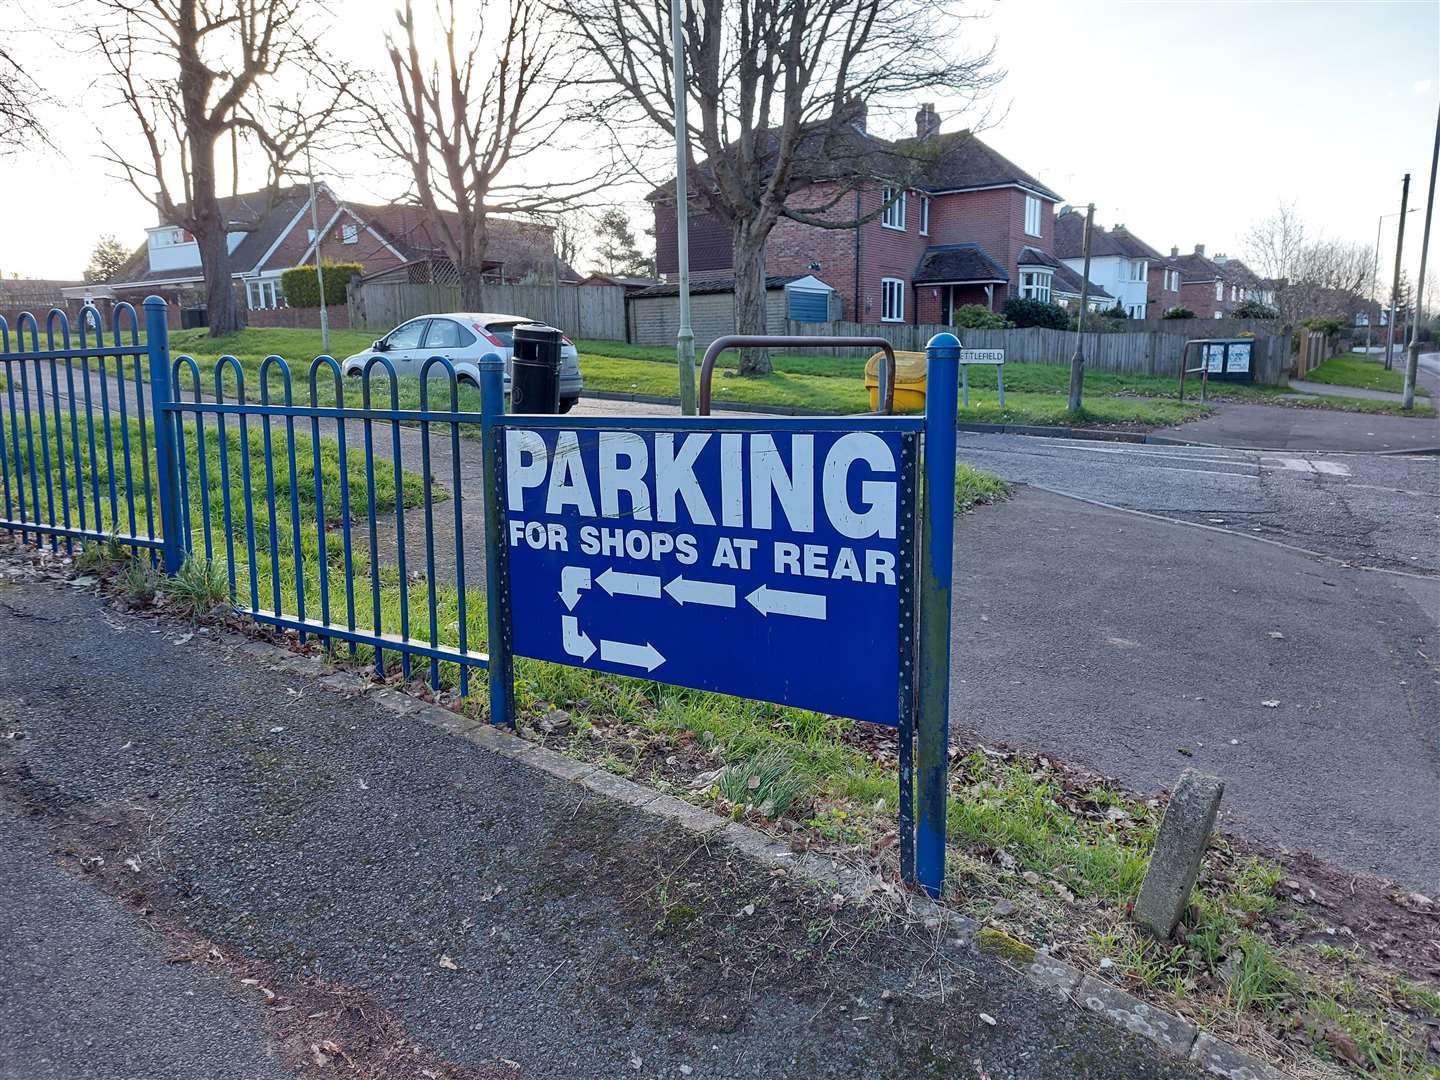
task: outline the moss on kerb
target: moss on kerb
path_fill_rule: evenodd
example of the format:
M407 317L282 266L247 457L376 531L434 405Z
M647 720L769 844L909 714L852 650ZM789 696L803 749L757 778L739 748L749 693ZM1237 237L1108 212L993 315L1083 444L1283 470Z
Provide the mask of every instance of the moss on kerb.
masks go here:
M1035 948L997 929L987 927L981 929L977 937L977 947L982 952L1005 960L1018 967L1025 967L1034 962L1037 952Z

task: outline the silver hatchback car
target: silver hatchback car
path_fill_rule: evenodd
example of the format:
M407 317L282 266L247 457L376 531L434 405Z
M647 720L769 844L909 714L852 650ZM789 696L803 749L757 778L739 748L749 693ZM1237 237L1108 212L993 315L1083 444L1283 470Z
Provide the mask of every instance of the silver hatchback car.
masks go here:
M371 349L347 357L341 364L346 376L361 376L367 360L377 353L386 357L399 375L418 375L425 360L434 355L444 356L454 365L458 381L479 388L478 360L486 354L497 353L506 363L505 380L507 391L510 383L514 328L537 321L516 315L493 313L443 313L421 316L403 323L373 343ZM583 388L578 351L568 338L562 338L560 382L560 412L569 412L580 398Z

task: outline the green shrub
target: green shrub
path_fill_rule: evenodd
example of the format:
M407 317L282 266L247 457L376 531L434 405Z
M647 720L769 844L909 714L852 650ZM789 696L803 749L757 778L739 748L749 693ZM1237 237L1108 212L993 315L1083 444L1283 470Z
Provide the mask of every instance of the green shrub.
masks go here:
M1191 310L1182 306L1170 307L1161 318L1169 320L1194 319L1198 316Z
M952 325L958 328L985 329L1006 329L1011 325L1004 315L994 312L980 304L968 304L957 308L953 314Z
M1274 319L1278 318L1278 312L1273 308L1257 300L1250 299L1245 301L1232 311L1232 316L1237 318ZM1344 325L1336 319L1337 325Z
M316 270L313 264L286 269L281 275L281 286L288 306L298 308L311 308L320 306L319 291ZM327 306L345 303L347 298L347 285L351 279L363 273L363 266L358 263L327 263L323 264L325 290L325 302Z
M1103 317L1116 320L1128 319L1128 313L1118 299L1112 307L1104 310L1100 313Z
M1334 335L1347 326L1345 320L1332 316L1327 317L1317 316L1306 319L1302 324L1304 328L1312 332L1328 336ZM1268 316L1254 316L1263 318Z
M1028 327L1035 326L1056 329L1067 329L1070 324L1069 316L1063 307L1054 304L1026 298L1014 297L1006 301L1003 309L1005 318L1016 327Z

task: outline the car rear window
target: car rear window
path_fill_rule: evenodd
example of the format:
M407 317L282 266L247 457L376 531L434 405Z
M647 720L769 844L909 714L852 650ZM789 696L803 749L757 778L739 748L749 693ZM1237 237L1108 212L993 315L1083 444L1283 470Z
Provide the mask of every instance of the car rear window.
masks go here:
M517 322L492 322L486 326L486 332L493 336L506 348L513 348L513 332L515 327L524 324Z

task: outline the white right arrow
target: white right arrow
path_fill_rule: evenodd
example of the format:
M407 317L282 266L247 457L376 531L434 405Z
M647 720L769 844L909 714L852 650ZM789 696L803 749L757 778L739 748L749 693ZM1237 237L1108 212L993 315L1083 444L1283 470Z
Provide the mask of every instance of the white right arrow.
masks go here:
M591 588L591 568L578 566L564 566L561 571L561 587L559 595L569 611L573 609L579 598L580 590Z
M664 585L664 591L683 607L686 602L712 606L733 608L736 604L736 591L734 585L688 579L681 575Z
M578 621L574 616L562 616L562 644L565 651L568 655L578 657L582 663L588 661L590 657L594 655L596 648L593 642L578 626Z
M659 576L642 575L620 572L608 568L595 577L595 583L612 596L619 595L628 595L653 598L659 598L661 594L661 582Z
M607 662L642 668L650 672L665 662L665 657L648 642L642 645L601 639L601 659Z
M763 584L746 596L746 600L763 615L773 613L818 620L826 619L826 597L822 595L771 589Z

